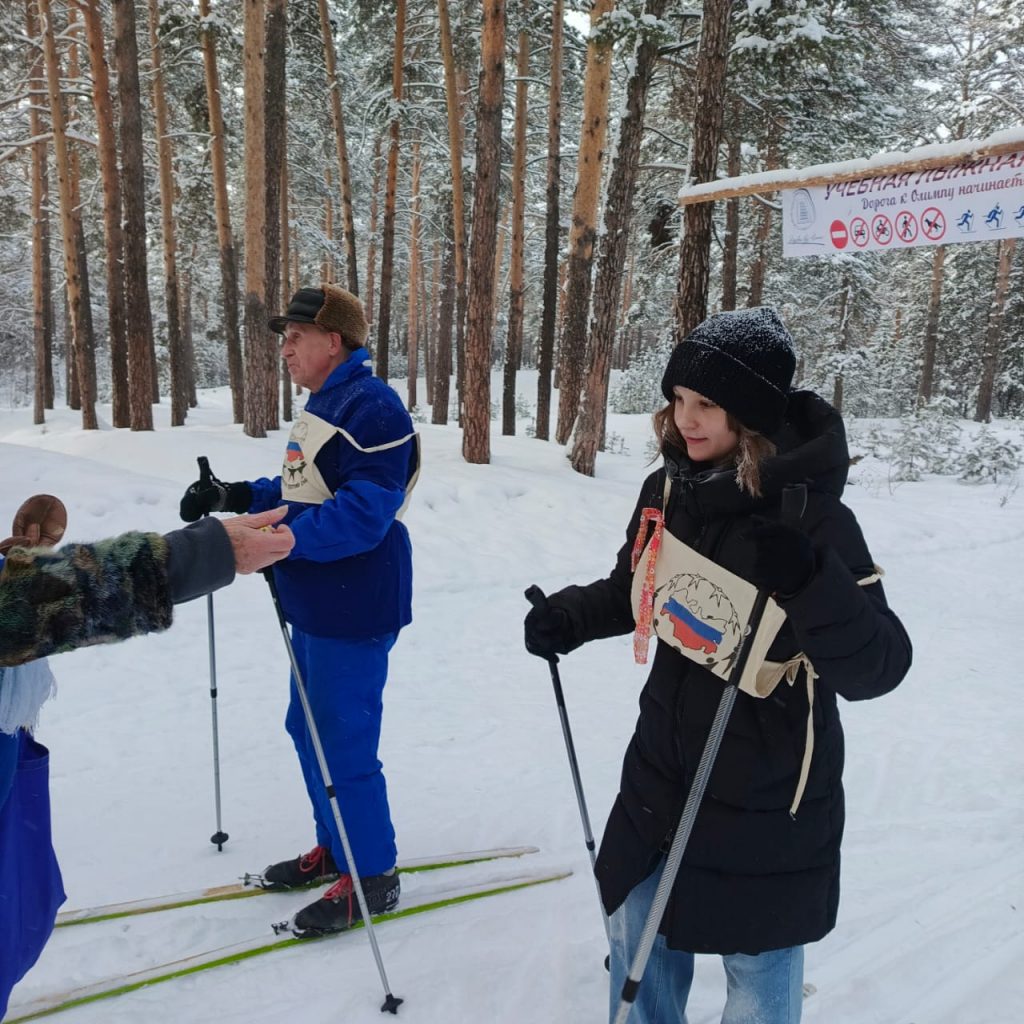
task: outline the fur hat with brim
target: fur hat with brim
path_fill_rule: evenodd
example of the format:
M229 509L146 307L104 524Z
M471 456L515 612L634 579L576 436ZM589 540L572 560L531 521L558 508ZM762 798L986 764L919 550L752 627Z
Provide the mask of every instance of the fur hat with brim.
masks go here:
M368 326L363 305L359 298L348 291L334 284L325 283L319 288L301 288L293 296L284 314L272 318L267 322L270 329L278 333L285 333L288 322L314 324L326 331L339 333L349 348L364 346L368 333Z
M775 310L769 306L717 313L701 323L673 350L662 381L662 391L668 401L674 401L674 386L682 386L703 395L724 409L744 426L764 435L774 434L783 423L796 362L792 337Z

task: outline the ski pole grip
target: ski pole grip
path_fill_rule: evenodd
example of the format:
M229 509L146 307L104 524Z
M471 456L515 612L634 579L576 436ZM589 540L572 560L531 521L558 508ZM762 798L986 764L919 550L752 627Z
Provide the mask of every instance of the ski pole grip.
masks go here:
M534 608L541 610L547 606L547 598L543 591L539 586L534 584L527 588L524 595Z
M208 485L212 483L213 477L208 458L204 455L197 458L200 474L200 484Z

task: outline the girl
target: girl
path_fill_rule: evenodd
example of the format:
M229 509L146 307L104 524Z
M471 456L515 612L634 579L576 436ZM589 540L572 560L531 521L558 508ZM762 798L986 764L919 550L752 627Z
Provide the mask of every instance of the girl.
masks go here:
M834 927L838 907L840 845L843 829L843 737L836 701L874 698L897 687L911 665L911 643L887 601L856 519L840 500L850 462L840 415L815 393L789 390L796 362L790 335L775 311L766 307L714 315L699 326L673 350L661 384L668 405L653 418L665 466L647 477L612 574L585 586L566 587L525 618L526 649L542 657L568 653L587 641L631 632L651 614L651 587L632 604L634 550L642 521L663 515L664 531L723 568L772 595L786 617L764 660L780 668L768 696L753 696L744 686L736 701L632 1011L630 1024L684 1023L695 952L722 955L728 991L721 1024L798 1024L801 1012L804 944L818 940ZM680 626L684 639L660 628L653 665L640 699L640 714L623 762L620 789L606 826L596 869L604 905L611 918L610 999L612 1019L723 690L723 678L709 669L719 634L703 625ZM780 493L793 484L806 486L806 505L797 526L780 521ZM658 600L653 616L672 610Z

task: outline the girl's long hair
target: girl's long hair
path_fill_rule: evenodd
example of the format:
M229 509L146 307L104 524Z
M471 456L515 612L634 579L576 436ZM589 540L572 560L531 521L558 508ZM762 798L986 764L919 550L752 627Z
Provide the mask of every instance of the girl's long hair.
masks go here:
M768 438L742 425L731 414L727 413L728 427L738 435L738 445L732 454L725 460L725 464L735 464L737 483L741 490L755 497L761 497L761 462L776 454L777 448ZM674 401L654 414L653 421L659 454L663 454L667 444L685 453L686 449L685 442L679 432L674 419Z

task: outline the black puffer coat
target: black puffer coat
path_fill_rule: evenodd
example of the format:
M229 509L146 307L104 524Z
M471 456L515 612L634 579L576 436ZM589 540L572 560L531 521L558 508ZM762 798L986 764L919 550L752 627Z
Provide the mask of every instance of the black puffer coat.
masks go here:
M790 814L807 738L808 697L802 673L795 687L782 682L766 700L739 693L661 926L670 947L695 952L752 954L818 940L834 927L838 907L840 846L844 822L842 776L844 749L836 696L855 701L880 696L898 685L910 667L911 649L905 630L887 606L881 583L860 587L855 581L873 574L873 563L854 516L839 500L847 478L848 454L841 417L825 401L808 391L791 394L786 424L774 439L780 452L762 466L763 499L754 499L738 489L733 471L696 472L683 455L667 453L666 466L646 479L612 575L587 586L566 588L549 599L569 612L574 644L633 631L630 556L642 508L662 505L666 470L673 480L665 524L673 534L734 573L749 578L754 551L745 536L751 513L777 518L780 492L786 484L807 483L808 500L801 524L816 546L817 567L809 583L797 595L779 602L789 616L768 656L780 662L803 650L818 672L813 709L814 749L807 785L795 817ZM619 792L606 827L596 866L605 907L611 914L668 849L723 691L723 682L658 639L652 668L640 698L640 716L625 755Z

